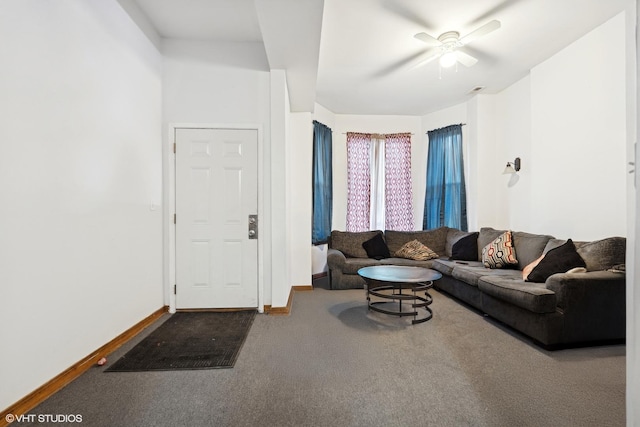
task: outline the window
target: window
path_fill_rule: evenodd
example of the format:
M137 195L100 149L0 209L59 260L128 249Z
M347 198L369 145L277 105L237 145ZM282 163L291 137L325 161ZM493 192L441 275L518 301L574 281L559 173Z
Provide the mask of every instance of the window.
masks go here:
M347 136L347 166L348 170L347 231L365 231L374 229L403 230L413 230L411 167L411 135L407 133L380 135L349 132Z
M426 190L423 223L423 229L427 230L445 226L467 231L466 193L463 162L462 125L458 124L428 132L429 142L427 165Z

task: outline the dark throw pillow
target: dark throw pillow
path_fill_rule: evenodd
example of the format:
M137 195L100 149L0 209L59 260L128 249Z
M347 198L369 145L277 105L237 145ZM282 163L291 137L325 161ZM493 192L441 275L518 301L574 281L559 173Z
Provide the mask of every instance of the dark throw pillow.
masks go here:
M578 267L586 267L586 263L577 252L575 245L571 239L568 239L566 243L547 252L546 254L527 276L526 281L544 283L549 276L558 273L564 273L571 269Z
M372 258L378 260L385 258L389 258L390 254L389 250L381 234L377 234L372 238L362 243L362 246L365 250L369 258Z
M477 240L480 232L474 232L460 239L452 245L451 260L478 261L478 251Z

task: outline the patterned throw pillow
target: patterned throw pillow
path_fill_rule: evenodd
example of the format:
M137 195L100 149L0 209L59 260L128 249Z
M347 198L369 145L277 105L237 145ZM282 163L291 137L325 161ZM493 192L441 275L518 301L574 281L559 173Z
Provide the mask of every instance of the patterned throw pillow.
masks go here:
M408 259L424 261L440 257L439 255L423 244L417 240L413 240L403 245L399 250L395 252L395 256Z
M506 231L495 240L484 247L482 251L482 260L486 268L496 269L518 264L517 260L511 232L510 231Z

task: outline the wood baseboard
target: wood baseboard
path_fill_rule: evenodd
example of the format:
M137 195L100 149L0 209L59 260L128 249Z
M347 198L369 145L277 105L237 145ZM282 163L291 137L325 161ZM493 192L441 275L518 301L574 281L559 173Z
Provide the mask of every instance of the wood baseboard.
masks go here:
M314 286L308 285L300 285L298 286L293 286L290 291L290 293L286 307L273 307L270 305L265 305L264 308L265 313L271 315L276 315L285 316L290 314L293 298L293 293L300 291L312 291Z
M101 358L106 356L113 352L154 322L168 311L168 306L164 306L156 311L86 357L77 362L66 370L1 412L0 413L0 427L6 426L10 424L7 419L7 414L16 415L23 415L67 385L97 363Z

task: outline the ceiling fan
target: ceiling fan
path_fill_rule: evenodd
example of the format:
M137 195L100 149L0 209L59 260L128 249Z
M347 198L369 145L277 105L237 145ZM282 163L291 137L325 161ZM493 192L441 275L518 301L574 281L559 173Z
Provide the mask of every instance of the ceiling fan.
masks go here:
M499 20L493 20L461 38L458 31L448 31L435 38L424 32L417 33L414 37L419 40L433 47L426 51L414 68L425 64L439 58L439 62L441 66L446 68L454 65L459 62L467 67L475 65L479 60L460 49L462 47L483 36L500 28L501 24Z

